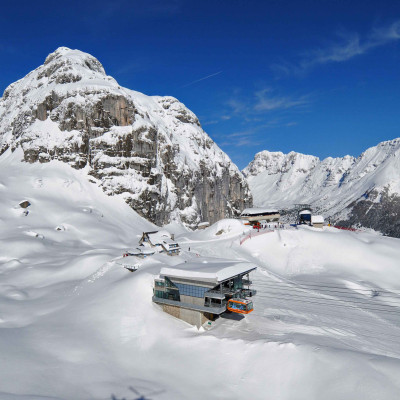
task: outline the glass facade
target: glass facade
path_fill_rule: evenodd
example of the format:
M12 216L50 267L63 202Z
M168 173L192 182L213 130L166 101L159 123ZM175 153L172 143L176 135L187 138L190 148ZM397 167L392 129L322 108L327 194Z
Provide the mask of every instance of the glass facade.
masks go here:
M180 301L180 297L179 292L176 286L167 278L166 277L164 281L155 281L154 296L160 298L172 300L176 301Z
M175 283L175 285L179 290L180 294L183 295L194 297L202 298L204 297L204 293L210 289L208 288L199 286L184 284L179 283Z
M235 277L233 281L234 283L233 287L234 287L235 290L240 289L244 288L243 287L242 281L242 277L240 275L239 277Z
M166 291L162 290L159 290L155 289L154 292L154 296L160 298L172 300L176 301L180 301L180 299L179 292L176 290L167 289Z

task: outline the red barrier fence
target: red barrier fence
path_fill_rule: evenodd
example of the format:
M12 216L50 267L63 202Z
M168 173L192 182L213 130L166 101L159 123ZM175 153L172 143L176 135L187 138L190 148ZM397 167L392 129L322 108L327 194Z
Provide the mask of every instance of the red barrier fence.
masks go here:
M348 227L339 226L335 226L333 227L341 230L345 230L355 232L359 231L359 230L354 228Z
M252 237L260 236L260 235L273 232L275 230L261 230L258 232L251 232L239 241L241 246L246 240L253 238Z

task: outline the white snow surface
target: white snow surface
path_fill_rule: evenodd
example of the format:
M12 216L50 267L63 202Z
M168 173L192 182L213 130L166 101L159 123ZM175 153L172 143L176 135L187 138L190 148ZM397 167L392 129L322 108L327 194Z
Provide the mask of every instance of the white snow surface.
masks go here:
M341 211L353 201L358 199L364 194L374 189L381 191L386 187L390 194L395 193L400 194L400 137L389 141L381 142L377 146L369 148L357 158L349 156L337 158L328 157L322 161L317 157L294 152L287 153L263 151L256 154L255 158L243 171L251 188L255 206L274 206L280 209L289 208L296 204L302 203L311 204L325 214L332 215Z
M123 267L122 253L137 244L142 232L160 229L139 217L119 196L108 197L80 171L56 161L45 164L20 163L21 151L8 151L0 159L0 398L7 400L80 400L137 399L130 387L150 399L208 399L343 400L352 399L397 400L400 392L400 241L372 233L339 231L333 228L265 231L249 237L250 230L239 220L223 220L202 231L186 232L183 228L177 238L183 250L182 255L174 257L158 254L142 260L131 257L127 261L138 270L132 273ZM255 311L243 318L227 315L217 320L207 329L198 329L165 313L152 300L153 281L163 268L173 268L184 262L196 262L201 257L216 257L246 262L260 266L250 276L258 295L252 298ZM32 203L26 210L18 205L23 199Z
M248 209L244 209L241 214L244 215L248 215L246 214L253 215L251 214L269 213L278 212L278 210L277 209L265 208L246 208Z
M154 233L149 233L148 235L149 239L153 245L160 244L162 244L164 240L168 239L171 240L171 235L168 231L164 230L161 230Z

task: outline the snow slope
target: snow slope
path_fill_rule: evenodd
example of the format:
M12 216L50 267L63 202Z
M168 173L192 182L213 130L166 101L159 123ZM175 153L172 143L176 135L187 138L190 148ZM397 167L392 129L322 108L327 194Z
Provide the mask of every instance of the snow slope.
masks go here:
M203 231L181 233L176 237L184 250L180 257L171 257L161 254L142 260L119 258L125 250L135 245L142 231L157 229L139 216L118 196L108 197L95 184L88 182L85 171L72 169L58 161L42 164L21 163L22 152L5 152L0 161L0 397L7 400L74 399L78 400L139 398L129 387L152 399L231 399L236 398L267 399L398 399L400 384L399 270L400 241L371 234L309 229L264 233L238 244L250 231L237 220L223 220ZM162 312L151 300L153 278L164 267L171 267L186 260L201 260L196 254L243 260L260 266L251 276L258 293L253 299L255 311L244 318L221 318L208 330L199 330ZM138 266L138 272L131 273L122 267L125 262ZM23 199L32 203L26 210L18 205ZM324 285L341 288L327 292Z
M280 208L290 208L297 203L311 204L317 211L336 220L349 220L351 224L358 224L375 229L394 236L400 236L400 138L381 143L368 149L357 158L346 156L342 158L333 158L329 157L324 160L320 160L316 157L293 152L288 154L264 151L256 154L255 158L243 171L248 181L254 197L254 203L259 206L274 206ZM388 213L395 215L389 222L384 218Z

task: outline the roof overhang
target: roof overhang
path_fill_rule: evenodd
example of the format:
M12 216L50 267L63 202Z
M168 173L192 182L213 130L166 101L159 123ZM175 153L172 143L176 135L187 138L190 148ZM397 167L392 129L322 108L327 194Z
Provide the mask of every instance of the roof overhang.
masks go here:
M189 281L203 282L216 285L239 276L245 275L256 269L258 267L251 263L243 261L207 258L203 258L192 262L183 263L173 267L165 267L161 269L160 276L163 277L182 279Z

